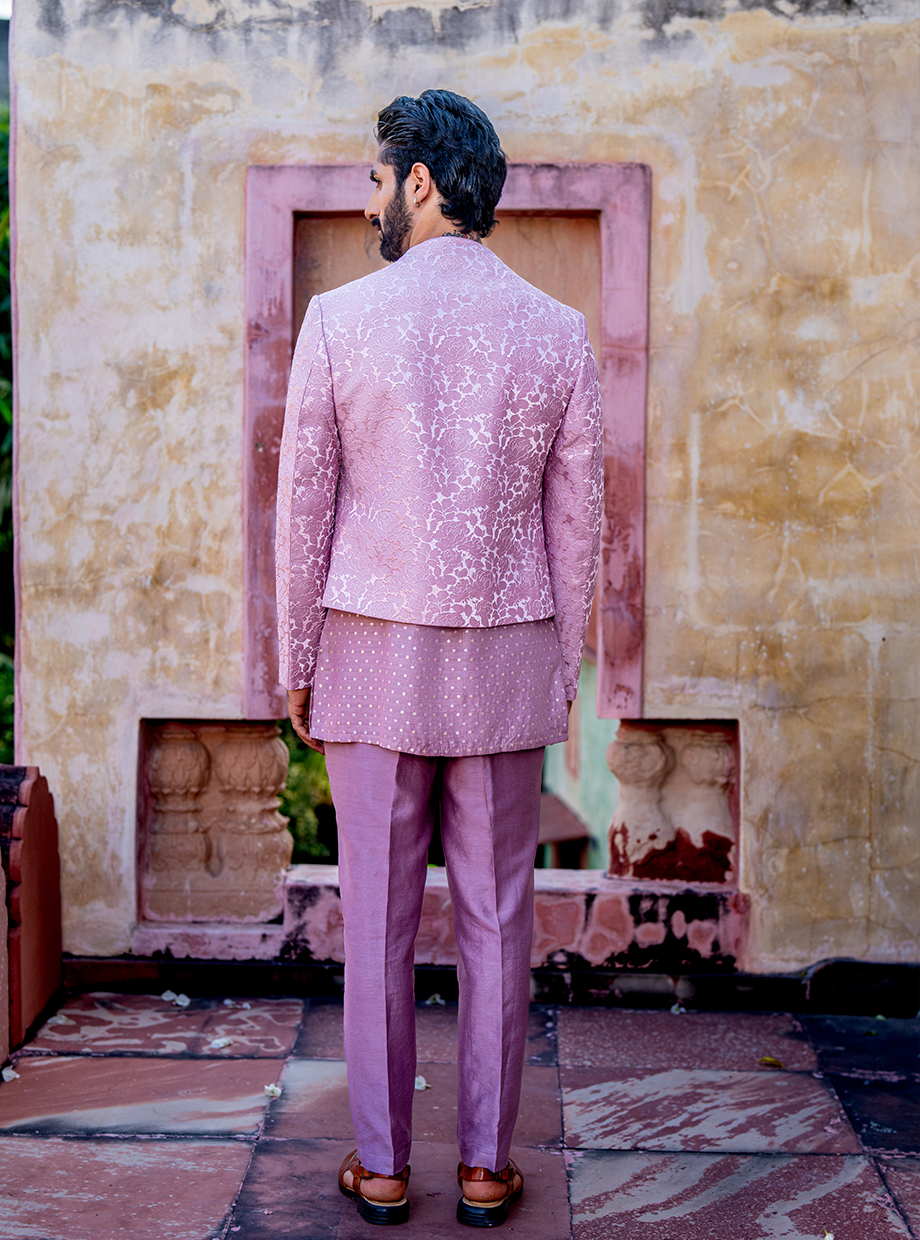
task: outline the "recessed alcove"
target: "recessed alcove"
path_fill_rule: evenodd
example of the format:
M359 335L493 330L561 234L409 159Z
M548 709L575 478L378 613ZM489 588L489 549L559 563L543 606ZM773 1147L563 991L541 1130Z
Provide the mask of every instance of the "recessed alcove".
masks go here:
M609 831L609 876L644 881L733 884L738 868L740 751L738 721L634 720L623 722L607 752L607 764L620 785L618 802Z
M645 164L511 165L498 213L500 223L489 243L500 257L532 283L585 312L599 364L604 409L606 492L596 620L597 713L604 718L637 718L642 712L645 468L645 417L648 335L648 271L651 207L651 175ZM247 321L244 534L246 586L247 715L257 718L283 715L284 703L277 682L272 546L278 458L289 367L298 324L310 296L372 271L380 262L373 232L362 216L368 190L368 165L317 166L313 165L250 167L247 182L246 285Z
M215 922L264 924L282 916L285 872L290 862L293 842L277 807L288 769L288 752L275 721L148 720L143 722L140 751L138 834L139 913L142 921L178 925Z

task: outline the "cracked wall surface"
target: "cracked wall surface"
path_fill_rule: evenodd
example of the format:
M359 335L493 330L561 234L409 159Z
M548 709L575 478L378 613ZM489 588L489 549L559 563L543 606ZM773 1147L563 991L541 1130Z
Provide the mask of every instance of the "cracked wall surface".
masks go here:
M20 755L48 775L60 817L67 949L102 954L126 951L136 916L135 795L140 718L239 718L243 693L241 508L244 184L247 164L369 161L373 115L394 96L441 84L473 97L490 113L514 161L642 161L653 168L648 486L645 715L650 718L739 719L742 740L740 886L751 898L748 968L794 969L828 956L917 959L918 647L917 295L920 188L915 97L918 68L916 6L899 0L774 0L417 0L17 0L11 43L15 86L18 441Z

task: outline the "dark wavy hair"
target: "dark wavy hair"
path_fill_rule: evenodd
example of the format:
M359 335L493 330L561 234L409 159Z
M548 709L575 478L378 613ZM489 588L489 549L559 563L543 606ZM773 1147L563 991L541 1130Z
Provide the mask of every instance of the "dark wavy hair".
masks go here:
M488 236L495 224L494 211L501 195L507 171L506 159L493 125L483 111L468 99L447 90L426 90L417 98L401 96L379 112L375 135L380 146L380 160L394 168L398 190L402 187L413 165L418 162L426 165L443 200L441 209L444 216L457 223L462 233Z

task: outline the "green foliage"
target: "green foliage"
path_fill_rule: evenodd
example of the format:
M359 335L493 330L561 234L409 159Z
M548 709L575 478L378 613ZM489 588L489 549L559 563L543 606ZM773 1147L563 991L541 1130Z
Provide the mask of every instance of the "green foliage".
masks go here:
M13 672L13 663L9 656L0 653L0 763L14 764L13 733L14 679Z
M287 783L281 798L280 812L290 819L289 829L294 839L293 862L316 862L329 861L331 857L330 849L320 836L327 834L332 818L332 799L323 755L309 749L298 740L288 720L280 724L283 738L289 749L291 758Z

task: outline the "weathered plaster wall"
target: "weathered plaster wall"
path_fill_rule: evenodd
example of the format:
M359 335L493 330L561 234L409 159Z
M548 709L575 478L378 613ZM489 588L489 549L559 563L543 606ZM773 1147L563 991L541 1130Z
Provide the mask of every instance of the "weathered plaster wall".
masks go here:
M20 556L20 755L47 773L60 813L68 949L102 954L126 949L135 915L134 834L138 718L239 716L242 688L240 487L242 410L244 181L246 164L370 159L372 116L393 95L445 84L483 103L513 160L639 160L653 167L655 207L652 261L646 716L740 718L744 751L741 886L752 895L751 968L792 968L828 955L917 958L917 589L916 351L918 171L915 98L918 36L913 4L726 0L418 0L271 0L16 0L12 59L16 85Z

